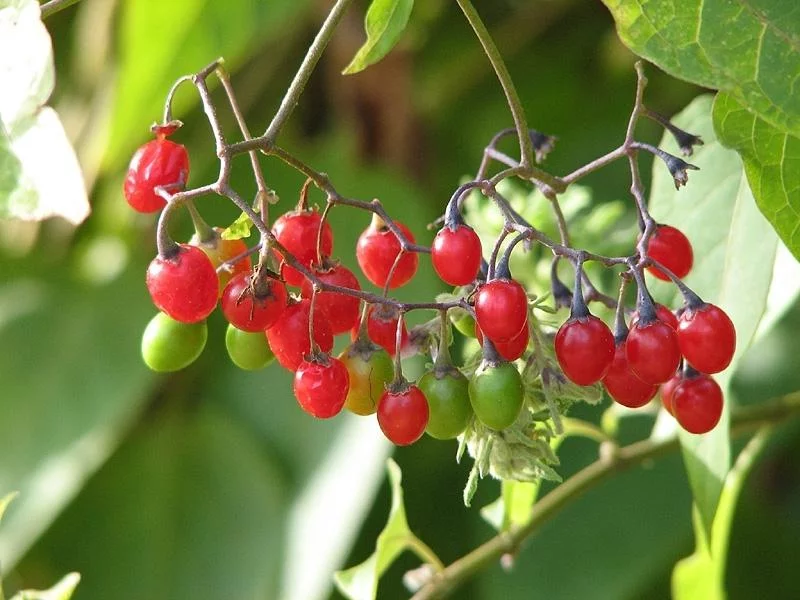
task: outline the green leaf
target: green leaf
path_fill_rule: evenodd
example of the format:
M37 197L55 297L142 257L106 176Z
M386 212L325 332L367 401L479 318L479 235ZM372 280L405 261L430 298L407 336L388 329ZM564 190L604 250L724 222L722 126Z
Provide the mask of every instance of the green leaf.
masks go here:
M40 18L39 3L35 0L0 0L0 217L39 221L52 216L61 216L77 225L89 215L89 203L77 159L56 112L45 105L54 87L54 68L50 37Z
M386 56L397 43L402 33L406 27L412 11L414 0L372 0L365 19L365 28L367 35L367 40L359 50L348 66L343 70L343 74L355 74L376 63Z
M253 224L252 220L246 213L242 212L231 225L226 228L220 235L225 240L234 240L246 238L250 236Z
M70 573L55 585L49 589L40 591L34 590L25 590L21 591L11 598L11 600L70 600L81 578L78 573Z
M651 0L647 2L630 2L623 0L604 0L616 22L619 36L633 51L673 75L700 85L724 91L781 131L800 136L800 97L794 88L800 73L800 25L794 0L751 0L747 2L726 0Z
M524 482L504 479L501 483L501 495L496 501L481 509L481 516L498 531L506 531L512 526L525 526L532 517L532 508L536 500L542 480L534 482Z
M401 472L399 466L390 458L387 462L387 469L391 486L392 498L390 513L386 525L377 539L375 551L367 560L354 567L334 573L334 580L339 591L351 600L373 600L377 595L378 580L396 558L408 547L413 535L408 526L403 499L403 491L401 485Z
M723 144L736 150L741 155L750 187L760 210L773 226L783 241L796 258L800 259L800 137L784 133L749 111L729 94L719 93L715 100L713 110L715 130Z
M771 430L765 429L753 437L737 458L736 463L726 478L720 499L719 506L709 540L701 518L696 508L693 514L694 527L697 542L695 553L680 561L674 568L672 578L673 600L725 600L725 569L731 528L738 498L746 478L766 444Z
M0 501L0 520L2 520L4 514L10 504L15 498L19 494L16 492L11 492L4 496Z
M731 367L715 377L727 396L729 382L739 360L750 344L766 309L778 242L774 231L757 209L736 153L722 147L715 137L711 121L711 95L697 97L674 121L676 125L703 138L706 144L697 150L692 162L702 169L692 175L687 187L676 191L670 174L659 160L654 166L651 199L652 214L660 222L676 226L688 236L694 246L695 264L685 282L705 300L721 306L732 319L737 331L737 348ZM729 400L725 406L720 424L710 433L697 436L681 430L680 437L686 466L695 501L706 532L710 531L725 478L730 467ZM660 300L675 307L676 290L672 285L655 283L651 288ZM678 153L675 141L665 135L661 145L668 152Z
M90 482L27 558L26 568L42 563L58 569L69 563L83 574L80 596L87 599L108 599L110 589L115 600L147 600L242 598L277 598L287 514L287 480L270 455L249 433L216 408L191 395L192 406L180 406L180 398L144 422Z

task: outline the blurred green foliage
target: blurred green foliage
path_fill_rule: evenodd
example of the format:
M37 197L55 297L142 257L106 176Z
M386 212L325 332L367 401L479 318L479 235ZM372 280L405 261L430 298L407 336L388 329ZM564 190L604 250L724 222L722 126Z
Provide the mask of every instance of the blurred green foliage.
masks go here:
M143 285L144 267L155 252L153 217L132 216L119 193L128 158L161 114L163 98L175 79L224 55L252 131L263 131L328 4L308 1L85 0L47 21L55 46L57 85L52 101L75 144L91 191L93 214L78 230L57 221L34 225L0 221L0 411L0 492L21 491L0 525L0 546L6 589L47 587L70 570L83 574L75 599L283 598L309 600L333 596L331 573L367 558L386 519L390 496L382 465L389 450L373 421L344 415L330 422L315 422L296 407L289 375L275 366L253 373L236 370L225 354L222 318L210 319L208 347L198 363L174 376L148 373L139 356L139 335L154 312ZM511 122L500 88L454 2L418 1L404 40L383 63L351 78L338 75L363 40L363 13L352 10L282 137L281 144L330 176L342 193L364 199L378 197L428 245L433 235L424 226L437 216L460 179L475 172L487 139ZM499 565L466 584L460 598L667 598L673 564L692 552L691 501L687 479L678 454L615 477L570 505L528 542L508 574ZM601 4L565 0L525 1L476 1L509 65L533 127L559 137L545 168L561 175L621 142L635 87L634 56L617 41L610 15ZM800 597L793 559L800 520L800 478L795 460L800 430L789 424L776 436L750 476L734 518L727 574L731 598ZM410 529L449 563L493 534L477 510L497 498L499 484L483 482L469 510L460 499L470 465L454 463L456 443L425 439L393 453L402 471ZM737 402L753 403L799 388L800 309L796 306L748 352L731 386ZM586 179L588 195L575 217L577 229L599 217L623 229L634 223L626 165L618 164ZM216 161L207 124L189 87L179 92L175 115L187 124L176 137L190 148L193 185L216 178ZM667 115L680 111L700 91L649 67L648 104ZM336 236L335 254L354 269L354 243L369 217L339 208L330 215ZM282 198L277 211L294 204L302 178L279 163L262 159L269 183ZM597 446L585 440L568 439L559 451L565 478L596 458ZM406 598L401 574L420 563L406 554L381 579L379 598ZM430 299L443 290L425 259L419 275L401 297ZM219 198L206 198L198 207L210 223L227 226L238 213ZM624 418L620 436L626 442L648 436L653 416ZM232 184L247 197L255 190L245 157L236 160ZM640 137L655 144L662 135L653 124L642 123ZM598 423L602 410L580 406L574 415ZM188 218L174 227L176 238L190 237ZM223 126L233 132L233 116L222 113ZM649 165L641 169L649 185Z

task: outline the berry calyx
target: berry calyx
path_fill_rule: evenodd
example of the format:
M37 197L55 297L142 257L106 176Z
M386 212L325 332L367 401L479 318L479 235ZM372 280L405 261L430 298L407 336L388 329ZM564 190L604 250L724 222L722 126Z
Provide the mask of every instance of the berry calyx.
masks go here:
M733 357L736 346L736 333L733 323L725 312L715 305L706 303L696 307L689 306L680 316L677 334L680 350L690 365L700 372L710 374L717 373L727 368Z
M614 338L606 323L589 313L586 317L571 317L561 326L556 334L554 342L555 351L558 362L567 378L579 385L590 385L598 382L607 374L613 362L615 351Z
M395 445L404 446L414 443L423 435L429 419L429 407L426 397L417 386L403 383L398 386L392 386L383 393L378 403L377 414L378 423L385 436Z
M146 284L151 297L156 306L174 319L186 323L194 323L205 319L214 309L217 303L218 291L218 278L212 263L204 252L195 246L183 244L176 246L176 250L167 256L158 256L151 261L146 273Z
M403 252L398 238L386 225L380 217L374 214L371 223L361 234L357 242L356 255L359 266L369 281L382 289L389 282L388 288L393 289L399 287L411 280L417 271L418 263L418 255L413 252ZM407 226L396 220L395 224L409 242L415 243L415 238ZM389 281L390 272L392 273Z
M320 214L316 209L308 210L301 209L284 214L274 222L272 230L278 242L304 266L310 268L312 263L317 259L317 238L321 226L321 251L323 255L329 256L333 249L333 232L327 221L323 222ZM281 275L289 285L299 286L303 283L304 277L299 271L285 263L281 267Z
M349 376L348 371L342 362L335 358L323 355L321 356L312 356L310 360L304 359L296 369L293 386L294 394L300 405L306 412L317 418L323 419L330 418L339 413L344 405L349 387Z
M676 330L678 327L678 318L670 309L659 303L654 304L656 316L659 320L666 323ZM639 314L637 310L631 317L631 327L635 326L639 320Z
M684 278L691 270L693 263L693 252L691 244L687 237L680 230L668 225L658 225L648 242L647 249L647 256L656 261L671 271L679 278ZM647 269L654 277L669 282L669 277L654 265Z
M517 281L510 279L494 279L479 287L475 297L475 303L476 321L483 334L494 342L507 342L516 337L525 326L527 321L528 298L524 288Z
M268 277L258 280L256 276L250 273L240 273L230 280L223 293L221 300L221 308L227 321L242 331L255 332L263 331L273 326L287 306L287 294L284 284L279 280Z
M493 342L497 353L504 359L511 362L521 357L527 348L530 338L530 333L528 327L527 320L526 323L517 335L510 340L503 342L497 341ZM484 337L480 327L476 324L475 328L476 338L482 347L484 343Z
M384 349L369 341L358 339L340 354L338 358L348 370L350 381L350 386L345 402L345 408L358 415L369 415L374 413L387 384L391 381L394 375L394 368L391 357Z
M674 416L681 426L687 431L694 434L702 434L711 431L720 420L723 408L723 396L721 388L712 378L705 374L698 374L687 378L677 385L672 394L672 407Z
M269 346L263 332L251 332L243 331L228 323L225 338L225 343L228 354L232 362L242 370L259 370L267 366L274 361L275 356Z
M359 321L360 300L355 297L335 292L322 291L317 296L316 305L323 308L330 317L330 324L334 335L346 332L357 326ZM313 269L314 274L325 283L355 290L361 289L358 279L348 268L338 263L331 263L326 260L322 266L315 265ZM314 289L310 280L304 278L301 288L301 295L305 298L310 298Z
M302 299L287 306L274 325L265 332L269 345L281 366L291 371L295 371L302 361L305 355L310 354L311 350L309 331L310 299ZM333 335L331 331L327 314L315 306L313 326L315 342L323 352L330 352L333 346Z
M674 374L680 363L681 355L676 332L669 324L658 319L654 319L647 323L641 320L632 326L625 343L627 361L630 368L643 382L656 385L665 382Z
M422 376L419 380L417 385L423 393L428 401L430 415L426 431L432 438L444 440L455 438L465 430L473 413L469 397L469 380L457 369L452 366L448 368L435 368Z
M481 244L480 239L472 228L463 224L459 224L453 228L446 226L439 230L434 239L431 249L432 264L436 272L444 282L454 286L466 285L474 281L479 271L482 257Z
M612 364L602 381L606 390L613 400L622 405L631 408L638 408L647 404L655 395L658 390L658 385L644 383L629 366L626 351L626 339L616 343Z
M137 211L143 213L152 213L161 210L166 204L166 200L156 193L155 188L162 187L171 192L181 191L188 180L189 170L189 160L186 148L159 135L156 139L150 141L141 146L134 154L129 165L123 187L124 196L129 205Z
M171 372L183 369L193 363L201 355L207 340L207 325L205 320L194 323L185 323L175 320L163 313L158 313L148 324L143 333L141 344L141 354L146 365L152 370L158 372Z
M515 422L522 409L524 397L524 391L521 377L515 366L508 362L498 362L483 360L470 380L468 391L471 405L477 418L486 426L496 430L501 430L507 428Z

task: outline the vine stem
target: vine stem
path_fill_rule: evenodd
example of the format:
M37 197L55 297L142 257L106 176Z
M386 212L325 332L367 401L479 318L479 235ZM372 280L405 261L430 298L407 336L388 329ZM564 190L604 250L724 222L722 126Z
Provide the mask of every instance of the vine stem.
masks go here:
M470 577L504 555L516 553L522 543L563 508L603 481L616 474L664 455L680 447L677 436L662 440L645 440L631 444L604 455L562 483L535 504L532 517L528 524L502 532L455 561L431 578L430 582L413 596L411 600L429 600L446 597ZM777 423L800 413L800 393L795 393L765 403L739 408L731 416L731 434L735 436Z
M266 130L263 137L270 143L274 142L279 132L294 110L308 81L330 40L334 31L350 4L353 0L338 0L328 14L309 48L276 113Z
M58 12L78 3L81 0L50 0L41 6L41 15L42 19L47 18Z

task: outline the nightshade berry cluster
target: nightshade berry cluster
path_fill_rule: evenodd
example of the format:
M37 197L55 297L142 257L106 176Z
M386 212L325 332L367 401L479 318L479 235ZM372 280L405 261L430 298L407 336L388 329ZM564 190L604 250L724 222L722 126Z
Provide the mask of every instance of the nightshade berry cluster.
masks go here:
M379 201L365 202L341 196L326 177L272 143L261 146L241 127L246 147L226 144L205 81L213 73L228 82L218 63L191 78L205 103L221 160L220 180L189 190L189 159L185 147L169 139L181 124L171 119L169 95L163 124L152 127L156 137L136 151L124 183L124 195L131 207L145 213L161 211L157 237L158 253L147 270L146 285L159 312L145 329L141 347L145 363L156 371L176 371L194 362L207 342L206 318L219 306L228 324L225 341L231 360L244 370L262 369L274 361L294 374L293 392L302 410L324 420L346 409L358 415L374 415L387 438L399 446L415 443L426 431L436 439L451 439L478 428L500 433L512 427L530 407L527 372L536 364L538 385L547 387L554 380L582 386L602 385L613 401L634 409L648 404L661 389L662 404L688 432L705 433L718 424L723 406L722 392L711 376L727 368L735 351L735 327L721 308L703 301L680 280L690 272L693 260L691 243L679 229L652 220L643 199L636 154L648 151L665 161L678 187L686 183L686 171L696 167L628 135L621 147L564 177L555 177L502 154L496 144L515 130L498 133L486 149L477 177L454 191L430 247L418 245L414 233L404 223L389 216ZM571 247L557 197L569 184L619 158L628 158L642 231L631 256L606 257ZM536 316L541 305L510 272L509 261L521 242L542 244L553 252L552 291L555 308L569 305L570 315L554 332ZM557 243L520 216L496 188L501 180L514 177L528 182L553 202L562 238ZM282 159L308 177L295 208L269 223L271 190L265 186L257 151ZM194 200L215 193L233 201L260 233L259 243L250 249L234 230L208 226L199 213ZM438 277L456 289L448 300L404 304L388 294L414 279L422 255L428 254ZM477 191L489 199L504 216L504 224L491 248L485 248L463 211L464 196ZM330 211L349 207L372 213L355 248L339 248L327 217ZM259 191L252 207L227 184L231 155L249 152ZM618 301L598 292L583 269L588 260L611 268L622 267ZM652 301L643 272L676 284L685 302L675 312ZM480 349L471 364L456 366L449 355L454 326L461 334L477 338ZM190 212L196 231L189 243L176 243L166 231L169 217L183 207ZM400 357L429 351L434 364L417 382L408 382L402 373ZM599 299L616 308L614 330L589 310L588 302ZM434 311L434 319L408 332L404 315L413 310ZM362 275L377 291L363 290L360 278L336 258L354 251ZM639 69L639 85L629 133L639 118L653 116L640 101L645 79ZM557 277L558 260L570 261L575 274L572 291ZM538 160L553 147L554 138L530 132ZM328 197L323 211L308 204L308 191L313 184ZM633 282L637 290L634 313L625 307L625 286ZM336 357L332 353L336 336L346 336L349 344ZM226 84L230 107L239 116L235 98ZM487 171L494 162L505 168L490 178ZM702 143L698 138L677 130L692 145Z

